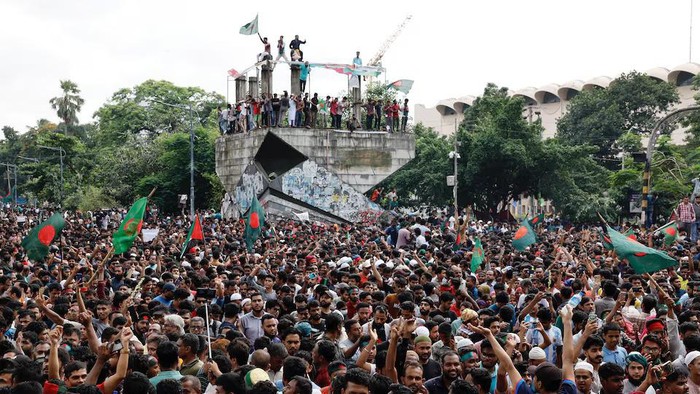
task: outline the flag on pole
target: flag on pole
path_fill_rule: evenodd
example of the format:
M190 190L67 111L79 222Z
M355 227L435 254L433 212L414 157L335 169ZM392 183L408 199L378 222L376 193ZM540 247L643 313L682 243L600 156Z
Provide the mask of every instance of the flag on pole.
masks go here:
M529 223L531 227L535 227L540 224L543 223L544 219L544 213L540 213L539 215L533 217L532 219L528 220L528 224Z
M199 219L198 215L195 215L194 221L191 225L186 239L184 244L183 244L181 253L180 258L182 258L188 249L189 245L192 240L199 240L203 241L204 239L202 228Z
M668 246L672 245L676 240L678 236L678 229L676 221L674 220L657 229L655 233L661 232L664 236L664 244Z
M633 228L631 228L627 230L624 235L630 239L634 241L637 241L637 237L635 233Z
M143 224L143 218L148 200L148 197L143 197L134 203L127 213L120 226L113 236L114 254L117 255L126 252L132 245L136 237L139 233Z
M527 220L523 220L520 225L513 237L512 244L514 248L520 251L524 251L528 246L537 242L534 232L531 227Z
M411 89L414 82L413 80L403 79L401 79L387 85L387 88L392 88L407 95Z
M16 187L14 185L9 192L8 193L8 194L2 197L2 202L5 203L9 203L13 201L13 198L15 190Z
M49 246L60 233L64 226L65 222L62 213L56 213L45 221L31 230L21 243L29 258L35 261L41 261L48 254Z
M253 245L259 236L264 225L265 215L262 205L260 204L256 195L254 195L249 209L245 219L246 226L244 236L245 234L245 241L249 252L253 252Z
M474 273L479 268L483 261L484 257L484 252L482 244L479 238L475 238L474 245L472 252L471 261L471 272Z
M605 249L608 250L612 250L613 248L612 241L611 241L609 236L603 232L599 230L599 235L602 241L602 243Z
M233 69L228 70L228 75L233 78L236 78L241 75L240 74L238 71L232 68Z
M240 28L239 33L243 35L253 35L258 33L258 16L256 13L256 17L250 22L244 25Z
M617 255L621 258L627 259L634 270L636 274L651 273L673 266L678 265L678 262L673 258L662 252L652 248L645 246L638 242L627 237L608 226L607 233L611 240Z

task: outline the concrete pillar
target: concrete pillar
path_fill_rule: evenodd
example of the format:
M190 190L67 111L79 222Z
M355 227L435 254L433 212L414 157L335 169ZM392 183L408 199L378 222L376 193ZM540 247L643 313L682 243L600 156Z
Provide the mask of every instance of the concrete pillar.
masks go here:
M258 78L256 77L249 77L248 80L248 94L252 96L253 98L257 98L259 97L259 93Z
M260 94L266 94L267 98L271 96L273 90L272 75L272 67L264 64L261 68L261 89Z
M236 102L247 99L246 98L247 91L246 88L247 88L246 84L247 82L245 76L237 78L236 77L235 84L236 98Z
M351 91L351 97L353 104L353 113L356 117L360 123L362 123L361 112L362 96L361 98L361 90L358 86L357 88L352 88Z
M299 66L292 66L291 69L291 76L290 80L291 84L290 93L296 96L297 96L301 94L300 83L300 75L301 71Z

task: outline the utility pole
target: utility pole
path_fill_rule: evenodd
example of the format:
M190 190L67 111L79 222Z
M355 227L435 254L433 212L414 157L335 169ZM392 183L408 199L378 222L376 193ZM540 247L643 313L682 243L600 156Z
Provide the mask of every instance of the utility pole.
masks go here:
M58 151L60 159L60 193L59 200L62 209L63 207L64 183L63 177L64 173L64 169L63 158L66 153L62 147L54 147L39 145L37 147L50 150Z
M455 212L459 212L458 203L458 157L459 159L458 149L459 143L457 137L457 121L455 118L454 142L454 152L453 159L454 169L453 171L454 177L453 196L454 200Z

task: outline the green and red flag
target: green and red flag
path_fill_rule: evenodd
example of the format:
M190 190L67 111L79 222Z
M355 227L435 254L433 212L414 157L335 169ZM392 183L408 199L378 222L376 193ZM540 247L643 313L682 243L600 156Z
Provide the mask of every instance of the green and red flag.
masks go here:
M631 228L627 230L624 235L630 239L634 241L637 241L637 237L635 233L633 228Z
M479 238L475 238L474 242L474 246L472 250L471 263L471 272L474 273L481 265L484 259L484 250L481 242Z
M253 246L260 234L264 225L265 217L265 212L256 195L254 195L252 201L245 219L246 228L245 229L245 241L249 252L253 252Z
M621 258L627 259L634 270L636 274L650 273L674 266L679 264L676 260L665 253L646 246L636 241L631 239L608 226L607 233L611 240L617 255Z
M126 252L132 245L136 237L141 230L143 223L143 218L148 200L147 196L137 200L128 211L119 228L113 235L114 254L117 255Z
M56 213L45 221L30 231L28 235L24 238L21 244L30 259L41 262L48 253L50 245L63 229L65 222L61 213Z
M198 215L195 215L193 222L190 227L186 240L182 247L182 250L180 258L182 258L188 249L189 245L192 240L199 240L203 241L204 237L201 224Z
M403 93L407 95L410 91L414 82L413 80L403 79L402 79L391 83L386 86L387 88L391 88Z
M524 251L529 245L534 244L537 240L534 232L528 221L529 220L523 220L520 225L520 226L513 236L512 244L514 248L520 251Z
M544 213L540 213L539 215L535 216L529 220L528 221L531 227L535 227L538 225L542 224L544 220Z
M13 197L15 189L13 186L6 196L2 196L2 202L5 203L9 203L13 201Z
M672 245L676 240L678 236L678 229L676 221L674 220L659 228L654 232L656 233L661 232L664 236L664 244L668 246Z
M599 230L599 235L602 241L602 243L605 249L610 250L614 249L613 248L613 246L611 240L609 236L603 232Z

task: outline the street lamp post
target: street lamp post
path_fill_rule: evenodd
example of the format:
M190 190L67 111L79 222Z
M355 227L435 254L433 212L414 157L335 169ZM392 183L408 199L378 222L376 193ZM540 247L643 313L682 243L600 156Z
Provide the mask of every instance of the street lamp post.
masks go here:
M690 106L672 111L656 122L650 134L645 159L645 167L643 175L642 196L642 205L641 222L647 228L651 226L651 218L646 217L648 206L648 202L647 197L651 190L651 167L653 154L658 137L662 135L662 127L671 122L676 121L681 117L692 111L700 110L700 106Z
M60 199L61 208L63 208L63 198L64 190L63 192L64 184L63 177L64 169L63 158L66 154L65 150L61 147L53 147L41 145L37 145L37 147L50 150L57 151L59 152L60 162Z
M0 165L5 165L7 168L8 191L8 196L11 192L12 195L14 204L17 205L17 165L8 163L0 163ZM14 189L11 185L10 180L10 171L11 167L13 169L14 179Z
M182 110L188 111L188 113L190 124L190 190L190 219L194 221L195 211L195 197L194 174L194 138L195 140L193 125L193 112L191 102L187 106L167 103L158 100L150 99L151 102Z

